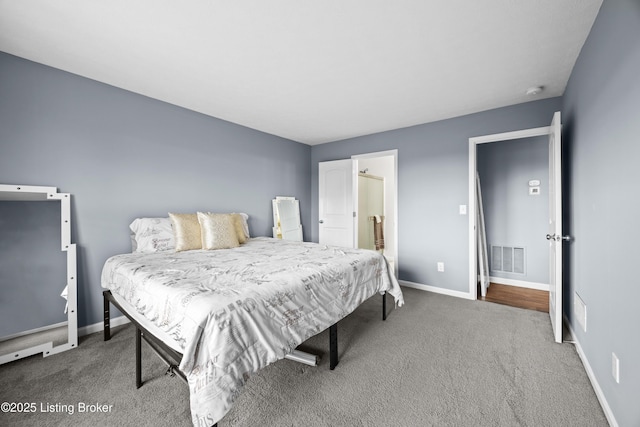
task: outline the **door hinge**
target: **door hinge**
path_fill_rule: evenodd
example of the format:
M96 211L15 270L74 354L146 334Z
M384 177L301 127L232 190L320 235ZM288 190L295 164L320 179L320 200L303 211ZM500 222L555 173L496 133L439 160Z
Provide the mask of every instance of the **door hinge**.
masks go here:
M356 217L356 213L354 210L353 215L354 219Z

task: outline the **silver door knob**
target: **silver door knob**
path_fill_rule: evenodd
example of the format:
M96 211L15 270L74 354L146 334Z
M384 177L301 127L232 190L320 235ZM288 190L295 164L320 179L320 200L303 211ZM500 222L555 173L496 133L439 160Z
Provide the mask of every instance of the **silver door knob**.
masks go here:
M323 220L319 220L319 223L322 224L325 222Z
M546 237L547 240L551 240L559 242L564 240L565 241L570 241L571 239L572 238L568 235L564 236L556 235L555 234L553 235L547 234Z

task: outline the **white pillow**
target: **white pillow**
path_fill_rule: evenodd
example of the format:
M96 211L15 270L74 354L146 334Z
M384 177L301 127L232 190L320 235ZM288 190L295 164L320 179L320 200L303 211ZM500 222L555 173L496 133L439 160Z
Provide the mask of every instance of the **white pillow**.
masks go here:
M247 239L251 237L250 236L248 224L248 218L249 218L248 214L244 213L239 213L239 214L242 218L243 221L242 222L243 227L245 236Z
M132 252L142 253L146 253L170 251L175 249L175 240L173 231L171 226L171 222L169 218L137 218L129 225L131 232Z

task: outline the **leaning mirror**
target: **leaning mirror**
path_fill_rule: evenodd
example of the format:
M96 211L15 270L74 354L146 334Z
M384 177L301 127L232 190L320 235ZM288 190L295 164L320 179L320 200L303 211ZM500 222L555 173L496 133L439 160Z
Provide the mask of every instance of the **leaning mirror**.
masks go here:
M274 221L273 237L285 240L303 241L302 226L300 220L300 216L299 201L292 197L279 196L272 200Z
M70 194L57 192L56 187L22 186L0 184L0 364L42 353L44 357L77 347L77 314L76 245L70 242Z

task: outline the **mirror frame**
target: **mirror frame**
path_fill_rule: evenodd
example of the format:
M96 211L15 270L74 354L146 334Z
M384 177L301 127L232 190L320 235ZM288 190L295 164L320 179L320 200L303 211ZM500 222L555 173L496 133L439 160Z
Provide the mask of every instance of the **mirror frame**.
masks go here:
M52 341L31 345L26 344L32 334L48 329L46 327L20 333L10 339L14 342L25 341L25 348L0 355L0 364L6 363L40 353L45 357L77 347L78 338L77 331L77 268L76 245L71 242L70 193L57 193L57 187L13 185L0 184L0 201L36 201L59 200L61 208L61 250L67 253L66 263L67 267L67 326L68 338L66 343L54 346Z
M299 202L295 197L283 196L278 196L272 200L274 224L273 231L273 237L285 240L303 241L302 225L301 224ZM285 229L281 223L280 206L286 204L290 204L290 208L293 209L293 219L298 223L291 225L291 224Z

